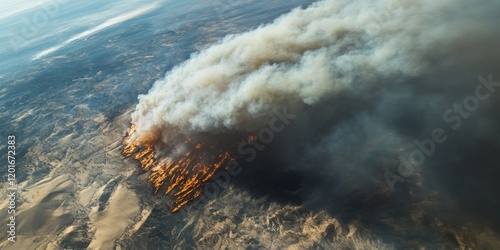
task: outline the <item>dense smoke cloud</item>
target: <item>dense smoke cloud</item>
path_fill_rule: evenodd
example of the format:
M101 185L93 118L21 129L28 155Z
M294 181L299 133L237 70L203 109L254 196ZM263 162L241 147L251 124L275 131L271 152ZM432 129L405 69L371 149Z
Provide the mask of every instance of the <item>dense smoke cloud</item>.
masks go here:
M468 42L457 39L489 31L479 23L465 25L454 17L444 16L453 9L443 12L441 8L467 7L462 3L438 4L427 1L412 2L392 1L381 1L374 3L363 1L323 1L304 9L297 9L268 25L246 33L227 37L218 44L196 54L188 61L169 72L165 78L158 81L148 94L140 97L140 102L133 116L133 122L138 125L137 137L160 133L164 140L170 142L180 134L185 135L201 132L223 132L229 130L249 132L265 124L272 108L285 106L298 111L344 92L366 92L390 83L376 80L402 80L424 74L435 69L434 63L445 64L450 63L449 53L455 48L445 48L442 43L461 42L466 47ZM476 53L466 49L460 56L478 57ZM449 57L440 57L438 62L439 53Z
M362 29L373 24L375 17L369 18L363 11L369 11L371 4L362 9L364 3L344 5L331 1L316 4L306 9L298 9L279 19L275 23L250 32L226 38L218 44L194 55L188 61L169 72L165 78L157 82L149 94L140 97L140 102L134 115L134 121L138 126L137 136L148 134L155 130L159 130L166 141L170 141L180 134L187 134L207 131L220 132L227 129L248 132L260 127L268 118L269 111L278 106L288 106L298 111L308 105L313 105L350 88L363 84L361 80L386 75L402 74L404 75L417 74L422 65L415 65L416 60L412 53L398 53L400 47L410 47L409 41L400 37L416 36L425 29L431 27L432 23L422 23L414 30L407 31L397 23L398 27L390 33L370 36Z
M391 215L401 222L399 232L414 227L421 231L430 228L455 235L453 246L483 246L485 239L468 238L455 227L443 227L436 217L448 210L448 223L480 222L493 227L500 219L495 211L499 207L495 177L499 177L498 161L500 121L497 114L500 73L500 29L499 4L494 0L475 3L461 1L338 1L328 0L318 2L304 9L299 8L279 18L273 23L242 34L232 35L196 54L158 80L148 94L141 96L131 121L138 127L132 139L138 142L155 142L170 149L189 138L210 134L220 138L233 134L247 135L254 134L267 124L277 110L285 109L299 116L260 156L243 175L261 178L264 174L276 184L286 169L301 174L299 188L302 201L315 204L346 220L369 218L388 224ZM393 194L383 174L389 172L398 174L399 156L406 157L415 147L415 140L432 139L432 130L442 128L448 138L445 143L437 145L434 153L428 156L404 182L396 184ZM466 97L475 95L479 75L492 83L490 93L469 116L459 118L453 104L463 105ZM259 192L271 187L250 178L243 178L237 183L250 188L260 186ZM442 118L448 109L454 110L447 120ZM433 240L440 241L441 237L428 233Z

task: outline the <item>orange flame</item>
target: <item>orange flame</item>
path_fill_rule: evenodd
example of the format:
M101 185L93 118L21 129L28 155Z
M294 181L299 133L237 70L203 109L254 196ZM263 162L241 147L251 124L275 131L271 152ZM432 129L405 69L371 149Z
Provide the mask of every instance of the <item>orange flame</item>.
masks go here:
M159 160L155 159L154 142L139 143L132 140L132 134L136 131L136 126L132 124L128 134L125 139L124 143L123 154L127 157L133 156L140 164L143 171L151 171L148 181L152 183L155 188L155 194L163 187L166 187L165 194L173 193L175 206L171 210L171 212L179 211L183 206L200 195L203 189L203 184L209 180L227 161L236 159L227 152L222 151L213 154L215 145L206 145L202 143L197 144L183 156L177 159L171 160L163 159ZM191 143L192 139L189 137L185 143Z

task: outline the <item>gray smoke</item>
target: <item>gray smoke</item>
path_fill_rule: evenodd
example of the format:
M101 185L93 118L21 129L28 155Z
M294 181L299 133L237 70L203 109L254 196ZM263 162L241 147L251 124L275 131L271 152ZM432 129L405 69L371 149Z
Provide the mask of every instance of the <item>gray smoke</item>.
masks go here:
M406 75L417 75L428 67L416 52L415 41L425 30L433 28L433 23L422 18L409 21L407 17L417 10L418 4L401 5L399 10L394 10L392 20L382 20L380 32L372 33L366 31L376 22L375 9L383 9L387 3L371 4L367 2L342 3L335 1L324 1L313 5L306 9L297 9L268 25L246 33L227 37L218 44L196 54L189 60L175 68L163 79L158 81L148 94L139 98L140 102L133 116L133 122L138 125L138 137L159 133L169 143L178 136L208 131L219 132L230 130L249 132L261 126L268 118L269 110L277 106L289 106L292 110L299 111L310 105L314 105L341 92L369 88L364 81L383 76ZM404 19L407 25L401 25Z
M188 138L207 133L222 137L226 134L235 133L245 135L254 134L268 123L275 111L284 108L300 116L251 164L263 166L245 174L261 177L263 169L277 168L276 173L269 176L273 181L279 180L281 171L290 170L301 174L302 202L312 204L346 220L362 220L367 217L371 218L367 224L388 223L391 216L401 223L399 232L415 228L423 231L430 229L455 235L450 246L488 247L488 240L477 237L482 231L468 228L473 238L468 238L458 228L466 223L493 228L499 223L497 191L499 187L494 178L499 176L498 163L500 120L495 109L499 104L498 92L492 92L468 118L462 118L459 129L449 129L458 122L443 121L443 114L456 103L463 104L465 97L474 95L479 76L500 81L500 31L499 2L492 0L473 2L463 0L375 1L341 1L327 0L318 2L304 9L298 8L270 23L245 33L229 36L204 50L192 55L190 59L168 72L164 78L157 81L147 95L141 95L131 121L138 126L133 139L139 142L156 141L164 145L174 146ZM405 177L405 182L396 184L396 192L392 193L386 182L384 172L398 173L399 156L409 154L415 147L414 140L431 138L434 128L443 128L449 138L410 175ZM441 235L429 233L436 242L443 240ZM441 220L458 226L443 227ZM267 185L256 183L262 187L257 192L265 192ZM251 181L240 185L256 186Z

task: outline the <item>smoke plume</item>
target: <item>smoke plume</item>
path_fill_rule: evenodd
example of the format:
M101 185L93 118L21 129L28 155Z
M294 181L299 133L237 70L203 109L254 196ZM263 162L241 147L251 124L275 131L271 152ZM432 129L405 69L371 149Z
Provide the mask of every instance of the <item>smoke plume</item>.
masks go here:
M493 91L468 117L462 117L459 128L455 129L458 122L443 120L443 114L456 103L462 105L467 96L475 95L476 86L481 84L478 77L495 82L500 81L500 29L499 4L492 0L478 2L445 0L441 1L422 0L416 1L395 0L367 1L363 0L345 1L326 0L317 2L306 8L297 8L268 24L241 34L231 35L199 52L158 80L147 94L139 96L139 102L131 117L136 131L130 134L128 145L152 145L147 153L154 152L155 161L176 161L201 143L214 146L202 147L216 155L232 151L222 158L238 159L237 145L257 134L275 115L276 111L286 110L298 117L252 162L243 162L254 167L249 172L245 169L238 184L263 194L275 183L296 181L282 176L286 170L300 174L298 189L301 197L298 202L312 204L346 220L388 221L387 212L401 221L401 228L416 228L421 231L428 227L456 235L453 245L478 247L485 240L467 238L457 229L444 228L435 218L453 208L445 220L457 224L472 221L493 227L500 219L496 211L500 205L495 194L499 188L493 176L499 176L498 161L500 121L495 108L499 103L498 94ZM432 138L432 130L442 127L448 139L436 148L415 171L396 184L394 194L384 175L388 172L398 174L399 155L405 157L416 148L414 141ZM219 157L211 158L203 155L196 164L220 164ZM271 182L258 182L264 174ZM209 170L212 174L221 166Z

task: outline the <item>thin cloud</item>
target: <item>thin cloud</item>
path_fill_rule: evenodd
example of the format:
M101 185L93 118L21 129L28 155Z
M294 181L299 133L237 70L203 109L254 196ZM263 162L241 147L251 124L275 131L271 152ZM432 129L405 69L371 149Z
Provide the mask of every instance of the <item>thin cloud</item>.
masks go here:
M107 28L112 26L142 15L147 13L157 8L160 5L156 2L141 8L116 17L110 19L99 25L95 27L80 33L63 42L62 43L40 52L35 55L32 60L37 60L55 52L56 51L73 42L84 38L101 31Z

